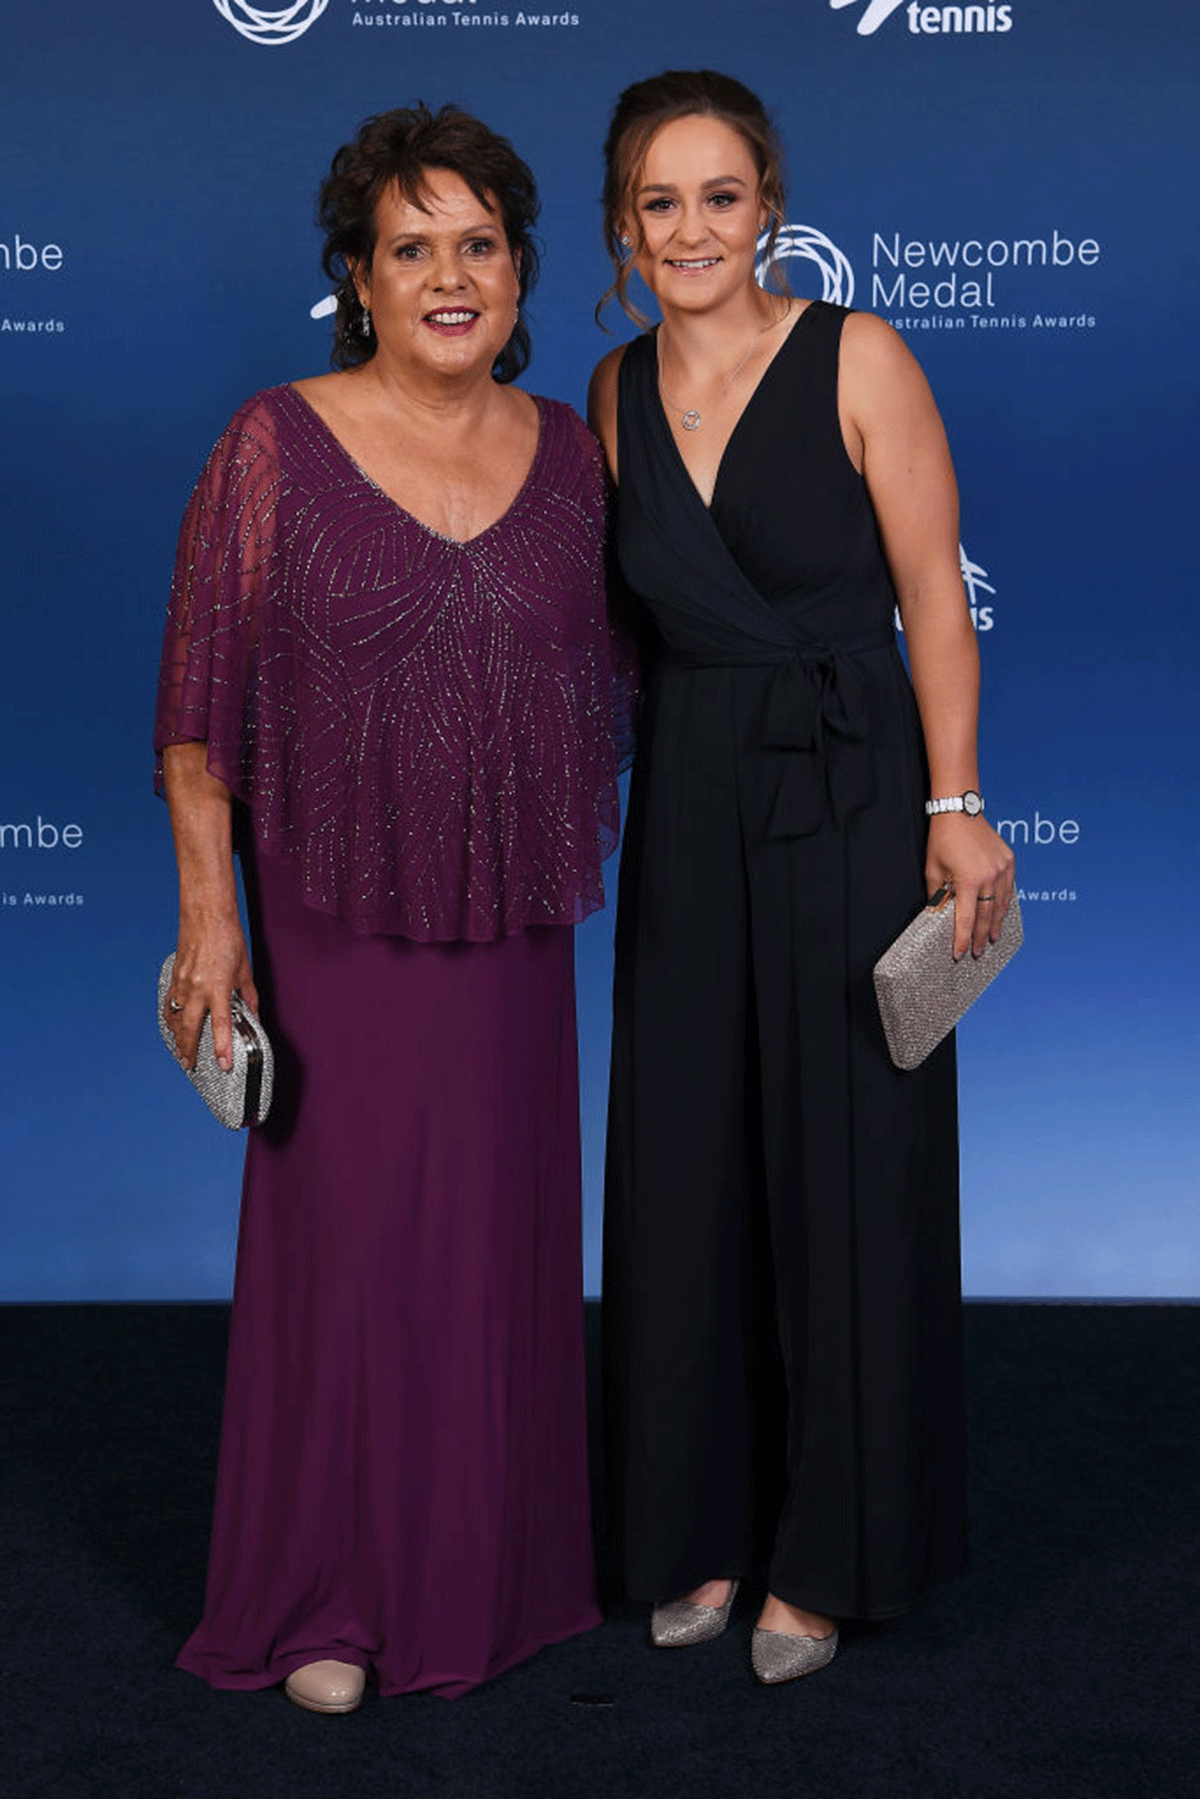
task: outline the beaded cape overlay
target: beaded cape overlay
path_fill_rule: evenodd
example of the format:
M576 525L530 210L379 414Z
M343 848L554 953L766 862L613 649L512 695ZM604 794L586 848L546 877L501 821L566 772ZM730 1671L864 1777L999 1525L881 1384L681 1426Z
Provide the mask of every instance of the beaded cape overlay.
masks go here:
M569 406L541 399L538 448L524 485L503 518L464 544L445 538L415 519L371 482L295 389L279 386L249 399L220 438L190 499L180 537L161 666L155 751L172 742L206 741L208 766L247 807L258 846L296 864L305 904L341 916L356 932L397 934L419 941L487 941L533 926L572 924L604 904L600 866L618 841L615 735L633 686L616 672L604 596L604 483L597 445Z

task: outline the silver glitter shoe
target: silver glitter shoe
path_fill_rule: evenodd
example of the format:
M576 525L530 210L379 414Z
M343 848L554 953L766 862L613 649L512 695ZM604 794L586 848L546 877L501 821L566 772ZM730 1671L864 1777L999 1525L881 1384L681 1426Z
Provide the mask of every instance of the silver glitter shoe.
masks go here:
M695 1645L715 1639L726 1629L739 1582L734 1578L727 1601L717 1608L682 1600L656 1605L653 1609L651 1621L651 1636L655 1647L679 1647Z
M820 1638L792 1635L756 1627L752 1637L751 1658L754 1672L761 1684L779 1684L822 1669L834 1658L838 1645L838 1633L836 1626L828 1637Z

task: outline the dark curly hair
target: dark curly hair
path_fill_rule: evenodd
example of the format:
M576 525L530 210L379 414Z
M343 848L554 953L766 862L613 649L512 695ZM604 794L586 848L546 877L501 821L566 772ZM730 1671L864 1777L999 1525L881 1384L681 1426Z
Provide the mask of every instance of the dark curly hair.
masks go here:
M498 382L512 382L529 364L532 352L523 308L540 270L539 248L532 231L540 206L533 175L508 142L462 109L448 104L435 113L420 101L414 107L383 112L364 121L353 141L338 148L318 197L318 221L325 234L321 266L336 286L337 310L330 363L339 370L360 365L374 356L377 345L373 327L363 335L364 310L353 283L352 265L370 266L377 238L376 207L381 194L394 184L403 200L423 208L428 193L426 171L448 170L462 179L480 203L499 214L509 249L516 261L519 291L517 323L491 371Z
M596 317L614 296L632 321L645 328L647 321L626 296L632 258L641 244L635 241L632 251L621 243L621 225L639 238L642 231L632 202L652 139L663 126L680 118L698 115L712 116L736 131L753 157L758 174L759 196L769 215L767 257L772 256L785 211L783 155L778 133L761 99L737 79L711 70L672 70L630 85L618 97L604 146L603 231L616 278L596 307Z

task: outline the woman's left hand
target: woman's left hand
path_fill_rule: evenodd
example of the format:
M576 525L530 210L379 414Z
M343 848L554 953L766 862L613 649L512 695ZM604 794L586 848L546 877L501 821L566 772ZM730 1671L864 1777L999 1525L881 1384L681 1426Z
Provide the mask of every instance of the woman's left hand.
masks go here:
M1013 894L1015 859L1010 847L982 817L969 817L960 813L941 813L930 819L925 870L929 895L948 883L953 885L955 910L954 959L959 960L969 948L975 956L981 955L988 942L998 941Z

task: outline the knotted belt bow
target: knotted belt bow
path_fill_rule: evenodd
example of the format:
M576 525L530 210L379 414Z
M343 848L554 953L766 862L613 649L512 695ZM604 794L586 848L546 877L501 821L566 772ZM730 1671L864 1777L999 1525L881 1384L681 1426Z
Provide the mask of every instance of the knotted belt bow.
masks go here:
M766 830L769 839L808 836L818 829L827 806L839 828L849 815L870 803L875 789L868 737L870 720L865 682L852 653L889 646L894 638L889 625L834 647L805 643L771 657L763 645L747 645L746 652L703 656L671 649L670 656L688 666L773 666L765 701L760 739L762 749L780 754L779 776Z

